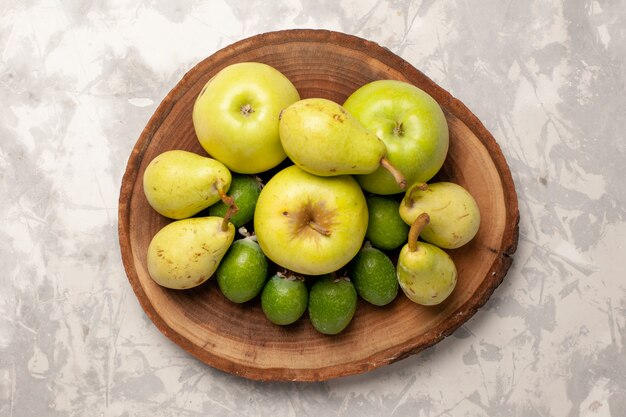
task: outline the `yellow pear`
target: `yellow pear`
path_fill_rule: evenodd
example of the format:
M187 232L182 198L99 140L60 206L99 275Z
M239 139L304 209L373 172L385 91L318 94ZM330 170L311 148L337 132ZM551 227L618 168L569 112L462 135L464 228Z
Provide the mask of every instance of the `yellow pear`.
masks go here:
M144 192L149 203L157 212L166 217L177 219L182 219L190 217L220 200L226 198L225 194L229 189L232 179L231 174L224 164L212 158L204 157L194 153L181 150L165 151L152 160L144 172L143 181Z
M457 279L457 268L448 254L438 247L424 242L417 241L418 236L429 221L429 215L423 212L411 226L408 243L401 249L397 263L397 275L400 288L411 301L421 305L437 305L444 301L452 292L456 285Z
M422 187L423 184L415 184L408 189L400 205L399 212L405 223L411 225L420 214L427 212L430 216L430 221L420 235L422 239L441 248L450 249L455 249L469 242L477 234L480 224L480 213L477 203L469 192L460 185L449 182L430 183L427 187Z
M373 133L367 129L345 109L340 105L330 100L319 98L311 98L295 102L282 111L279 126L280 139L287 156L300 168L312 174L320 176L333 176L349 174L368 174L374 172L382 165L387 168L387 162L385 158L387 151L385 144ZM404 178L398 173L398 181L406 184Z
M211 216L185 219L172 222L160 230L153 238L148 248L147 263L149 273L153 280L162 286L173 289L188 289L202 284L212 276L233 241L235 233L234 226L225 218Z

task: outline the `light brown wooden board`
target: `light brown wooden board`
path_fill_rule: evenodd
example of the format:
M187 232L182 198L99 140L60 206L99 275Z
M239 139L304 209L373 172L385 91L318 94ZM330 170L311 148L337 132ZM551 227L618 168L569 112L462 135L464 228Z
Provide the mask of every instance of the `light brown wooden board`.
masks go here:
M191 69L165 98L143 131L130 156L122 183L119 201L119 240L126 273L140 304L159 330L181 347L207 364L230 373L257 380L285 380L316 381L364 372L404 358L438 342L470 318L486 301L505 276L517 246L519 216L515 189L507 163L496 141L477 118L461 103L408 63L381 46L360 38L336 32L313 30L289 30L258 35L233 44L217 52ZM206 155L196 139L191 116L194 101L206 82L221 69L231 64L245 61L258 61L274 66L292 81L303 98L322 97L342 103L349 94L365 83L380 79L396 79L409 82L423 89L436 99L445 111L450 131L450 148L448 157L437 178L450 180L467 188L477 201L482 215L482 222L478 233L471 243L459 249L448 251L456 263L459 274L457 286L451 296L440 306L422 307L411 302L401 293L392 304L383 308L372 306L360 299L354 320L344 332L335 336L325 336L315 331L305 316L293 325L282 327L271 324L263 315L258 300L241 305L231 303L223 297L213 279L193 290L179 291L165 289L154 283L147 273L146 253L150 240L169 220L157 214L148 204L142 190L142 177L146 165L161 152L172 149L183 149Z

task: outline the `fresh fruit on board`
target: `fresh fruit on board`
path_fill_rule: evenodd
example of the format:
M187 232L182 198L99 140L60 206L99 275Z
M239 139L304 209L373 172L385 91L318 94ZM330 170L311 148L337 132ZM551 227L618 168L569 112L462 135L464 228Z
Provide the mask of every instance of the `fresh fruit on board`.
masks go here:
M397 264L397 274L400 287L408 298L415 303L428 306L440 304L450 295L456 286L457 278L456 266L448 254L438 247L425 242L421 242L417 240L420 233L429 221L428 213L421 213L412 225L409 235L408 242L400 251Z
M286 155L281 145L278 130L278 116L283 109L300 98L299 93L289 79L276 69L266 64L255 62L245 62L231 65L221 70L207 82L195 102L192 115L194 128L200 143L209 155L225 164L232 172L253 174L265 171L278 165L285 159Z
M309 275L321 275L336 271L347 264L360 249L367 228L368 216L365 198L357 182L350 176L321 177L309 173L293 165L275 174L264 186L257 202L254 218L254 228L260 247L269 259L282 267L298 273Z
M143 179L144 192L149 203L157 212L166 217L174 219L184 219L194 215L223 198L231 185L231 174L224 164L212 158L204 157L194 153L181 150L172 150L160 154L151 161L144 172Z
M386 145L373 133L367 129L340 105L330 100L319 98L311 98L295 102L282 111L279 124L281 142L286 153L297 166L310 173L321 176L332 176L350 174L368 174L377 170L382 164L388 168ZM392 166L391 169L400 188L404 188L407 182Z
M421 89L405 82L394 80L378 80L364 85L351 94L343 104L344 108L385 143L389 162L406 177L407 187L417 182L427 182L437 173L443 164L447 154L449 143L449 133L446 118L439 104L429 95ZM372 193L384 195L400 193L404 190L399 187L394 178L387 170L380 168L374 172L357 178L363 189Z
M411 187L406 193L401 203L399 210L400 215L407 224L413 223L417 217L423 213L429 213L430 220L420 235L423 240L444 249L454 249L464 245L474 238L480 226L480 212L477 204L471 194L460 185L449 182L430 183L427 189L421 189L417 187Z
M376 306L385 306L396 300L399 288L411 301L426 306L439 304L449 297L457 283L457 269L451 257L443 249L456 249L474 238L481 222L477 202L462 186L449 182L426 183L440 170L448 152L449 136L445 115L435 100L419 88L398 80L378 80L361 86L342 105L323 98L301 99L294 85L278 70L262 63L246 62L224 67L201 89L191 115L198 140L210 157L181 150L166 151L152 160L144 172L144 193L149 204L161 215L176 219L156 233L147 249L148 272L155 282L172 290L196 287L215 275L218 288L231 302L244 303L259 297L263 313L269 321L279 326L295 323L308 310L309 321L318 332L332 336L345 330L355 315L359 297ZM247 237L235 241L235 228ZM400 203L400 191L409 186ZM249 234L245 226L254 228Z

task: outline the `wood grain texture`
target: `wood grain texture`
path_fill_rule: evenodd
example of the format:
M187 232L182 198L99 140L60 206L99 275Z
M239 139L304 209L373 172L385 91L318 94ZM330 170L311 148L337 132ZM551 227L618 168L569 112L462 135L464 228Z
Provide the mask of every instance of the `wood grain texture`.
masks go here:
M436 343L467 321L486 301L505 276L517 246L519 216L515 189L506 161L494 138L465 106L408 63L381 46L360 38L336 32L313 30L290 30L263 34L240 41L217 52L190 70L162 102L142 133L130 156L122 182L119 203L119 239L123 261L129 281L143 309L161 332L195 357L216 368L251 379L316 381L364 372L397 361ZM206 82L221 69L231 64L244 61L255 61L269 64L281 71L294 83L303 98L322 97L342 103L352 92L365 83L379 79L396 79L409 82L423 89L436 99L444 109L450 128L450 150L444 166L437 177L458 183L468 189L477 201L483 220L477 236L465 247L448 251L456 263L459 274L457 286L451 296L438 307L423 307L412 303L401 293L392 304L381 309L360 301L353 321L341 335L325 336L315 331L306 317L287 327L274 326L263 316L258 299L240 306L224 299L213 279L193 290L177 291L161 288L149 278L146 263L147 247L154 234L170 221L152 210L143 194L142 178L146 165L159 153L172 149L182 149L206 155L196 139L191 116L194 101Z

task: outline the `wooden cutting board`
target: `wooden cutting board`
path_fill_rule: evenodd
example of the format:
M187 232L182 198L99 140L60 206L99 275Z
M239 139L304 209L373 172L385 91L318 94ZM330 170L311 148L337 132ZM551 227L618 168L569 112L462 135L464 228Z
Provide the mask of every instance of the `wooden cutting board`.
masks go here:
M131 285L143 309L159 330L174 342L206 364L230 373L257 380L284 380L317 381L368 371L404 358L437 343L470 318L486 301L508 272L517 245L519 216L516 193L507 163L496 141L469 109L408 63L385 48L364 39L336 32L316 30L289 30L258 35L235 43L217 52L192 68L164 99L140 136L129 158L119 197L119 239L124 266ZM322 97L341 103L357 88L373 80L396 79L411 83L426 91L440 103L447 118L450 131L450 147L448 157L436 179L454 181L469 190L479 205L482 221L478 234L469 245L448 252L456 263L459 275L455 292L442 304L435 307L417 306L400 293L395 301L386 307L374 307L360 299L355 317L347 329L338 336L325 336L314 330L306 316L293 325L281 327L272 324L264 317L258 299L238 306L222 296L213 278L196 289L181 291L169 290L154 283L147 273L146 254L148 245L155 233L170 221L159 215L149 206L142 189L142 177L147 164L162 151L182 149L206 155L195 137L191 116L194 101L206 82L221 69L231 64L245 61L258 61L274 66L292 81L303 98Z

